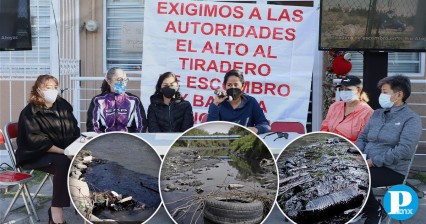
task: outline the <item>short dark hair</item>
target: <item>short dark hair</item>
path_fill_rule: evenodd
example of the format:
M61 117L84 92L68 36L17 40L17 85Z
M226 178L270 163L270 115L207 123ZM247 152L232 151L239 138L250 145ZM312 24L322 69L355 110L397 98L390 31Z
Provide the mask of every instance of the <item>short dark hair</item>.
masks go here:
M242 72L238 70L234 69L229 71L225 74L224 78L224 82L225 86L227 82L229 78L229 77L234 76L238 78L239 78L239 79L243 85L244 83L244 77Z
M404 104L411 94L411 83L409 78L403 75L396 75L394 76L389 76L384 78L379 81L377 86L380 90L384 84L389 84L393 92L403 91L403 96L402 100Z

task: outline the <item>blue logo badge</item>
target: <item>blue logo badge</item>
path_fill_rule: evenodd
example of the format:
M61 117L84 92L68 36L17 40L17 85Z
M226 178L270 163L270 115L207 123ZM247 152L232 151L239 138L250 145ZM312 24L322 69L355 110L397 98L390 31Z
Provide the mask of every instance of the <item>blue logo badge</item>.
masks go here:
M418 208L418 199L417 195L413 189L405 185L397 185L390 188L386 193L384 197L384 208L388 215L392 218L396 220L406 220L412 217L416 212Z

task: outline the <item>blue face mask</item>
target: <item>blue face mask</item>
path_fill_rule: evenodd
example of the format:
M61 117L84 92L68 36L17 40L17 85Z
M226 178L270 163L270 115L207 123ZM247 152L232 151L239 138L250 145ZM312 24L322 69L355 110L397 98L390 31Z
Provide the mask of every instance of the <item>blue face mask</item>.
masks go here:
M125 93L127 87L127 83L123 81L118 82L114 83L114 92L118 94L122 94Z

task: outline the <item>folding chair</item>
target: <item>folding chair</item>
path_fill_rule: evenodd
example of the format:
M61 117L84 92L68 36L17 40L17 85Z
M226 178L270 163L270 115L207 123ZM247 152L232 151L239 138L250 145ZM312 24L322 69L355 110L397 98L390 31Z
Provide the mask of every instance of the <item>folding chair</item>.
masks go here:
M305 134L306 132L306 128L302 123L294 121L276 121L271 124L271 132L295 132L301 134Z
M16 169L12 171L0 171L0 185L5 186L18 185L19 187L7 209L0 221L0 223L4 223L4 222L12 207L15 203L19 195L21 195L28 214L30 219L30 223L34 223L31 210L32 209L34 215L37 221L40 221L35 209L34 205L26 183L33 179L35 177L31 174L18 172ZM2 131L0 129L0 144L6 144L6 142Z
M405 185L407 184L407 180L409 175L409 173L411 169L412 164L415 156L415 152L417 151L418 146L417 144L414 152L411 158L410 162L408 166L407 173L405 176L403 181L402 184ZM392 218L388 215L387 216L388 218L386 224L390 224ZM386 191L391 187L393 186L385 186ZM383 206L380 201L380 205L383 210L384 208ZM399 223L402 224L402 221L400 220L399 219Z
M13 139L17 138L18 132L18 122L11 122L6 124L4 128L5 132L6 133L4 133L6 145L5 143L6 149L7 149L13 166L16 171L21 172L20 168L16 166L16 162L15 151L13 148L12 139ZM34 200L49 177L51 175L47 172L34 194L32 198L32 200ZM30 174L31 174L35 171L31 169Z

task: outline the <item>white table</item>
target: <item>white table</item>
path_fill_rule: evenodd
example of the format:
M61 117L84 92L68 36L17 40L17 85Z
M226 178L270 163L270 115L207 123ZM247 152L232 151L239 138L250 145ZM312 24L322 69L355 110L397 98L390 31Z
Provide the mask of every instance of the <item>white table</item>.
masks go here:
M156 150L159 155L165 155L168 150L176 138L177 138L183 133L131 133L143 139L147 142ZM73 155L77 154L80 149L88 142L88 140L84 141L83 136L75 141L65 149L65 155L73 156ZM83 134L87 136L94 137L98 135L97 133L93 132L85 132L81 134Z
M271 150L272 154L277 155L282 151L285 146L286 146L293 140L299 136L301 136L301 134L294 132L289 132L288 135L288 139L283 138L275 139L279 136L277 134L273 134L268 136L265 136L269 134L270 133L267 133L259 135L260 138L263 139L266 144L270 150ZM273 140L276 139L275 141Z
M140 137L150 144L157 152L160 155L165 155L176 138L177 138L183 133L134 133L134 135ZM282 138L276 139L274 142L274 139L278 137L277 134L267 136L264 140L263 137L268 134L262 134L258 136L263 139L274 155L279 154L286 145L291 141L301 135L290 131L288 139ZM71 156L75 155L89 140L85 139L82 137L75 141L65 149L65 154ZM99 134L92 132L85 132L81 133L92 138Z

